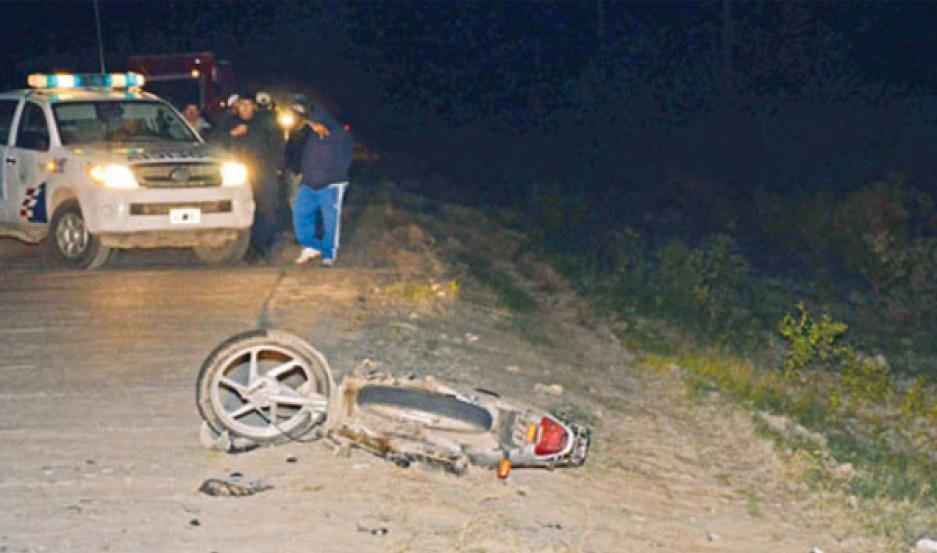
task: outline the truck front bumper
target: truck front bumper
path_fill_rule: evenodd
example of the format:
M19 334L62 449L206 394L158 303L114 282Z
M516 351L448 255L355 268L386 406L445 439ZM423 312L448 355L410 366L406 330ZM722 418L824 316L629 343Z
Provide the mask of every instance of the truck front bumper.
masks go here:
M104 237L142 233L139 242L153 245L123 246L128 247L154 247L180 245L194 245L183 236L197 237L201 236L234 235L239 230L246 230L253 224L254 204L250 187L213 187L195 189L149 189L115 190L96 188L80 199L83 216L90 232ZM123 243L132 243L132 239L126 238Z
M250 232L246 229L233 229L221 228L218 229L180 230L158 231L141 231L122 233L105 233L99 234L102 244L108 247L122 249L145 248L180 247L206 246L217 247L236 239L239 232Z

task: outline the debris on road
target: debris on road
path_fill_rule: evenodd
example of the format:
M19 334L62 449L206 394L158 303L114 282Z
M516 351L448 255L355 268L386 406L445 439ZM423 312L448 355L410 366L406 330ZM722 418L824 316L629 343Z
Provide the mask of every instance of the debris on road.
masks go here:
M381 536L385 535L389 533L389 529L383 526L369 527L357 522L357 528L358 532L367 533L376 536Z
M543 527L547 529L558 530L562 530L563 528L562 524L554 522L550 522L552 523L547 523L543 524Z
M198 491L206 495L217 497L238 497L249 496L272 488L272 486L262 484L259 480L245 485L218 479L212 478L204 481Z
M920 538L915 545L915 550L920 553L931 552L937 552L937 541L925 538Z

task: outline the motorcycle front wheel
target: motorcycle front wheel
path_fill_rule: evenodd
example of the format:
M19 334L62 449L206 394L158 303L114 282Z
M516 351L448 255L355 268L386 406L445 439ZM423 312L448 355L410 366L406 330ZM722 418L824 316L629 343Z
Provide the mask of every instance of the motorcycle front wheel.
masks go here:
M275 444L301 439L325 421L331 393L334 386L332 375L324 356L299 337L279 330L254 330L231 337L213 350L204 361L198 376L196 395L197 406L202 417L216 433L227 431L233 436L249 439L259 444Z

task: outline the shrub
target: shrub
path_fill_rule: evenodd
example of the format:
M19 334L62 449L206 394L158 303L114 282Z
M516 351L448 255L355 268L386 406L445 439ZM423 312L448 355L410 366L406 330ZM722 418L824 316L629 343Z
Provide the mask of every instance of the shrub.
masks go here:
M846 197L836 209L834 216L834 223L843 261L846 267L860 274L871 287L874 294L878 297L905 276L904 250L908 242L908 224L910 213L906 206L911 196L901 177L893 176L856 191Z
M934 277L937 272L937 238L920 238L912 242L903 253L904 273L907 277L888 294L886 305L887 313L891 318L899 321L914 322L926 321L932 325L936 322L933 306L937 305L937 281Z
M610 249L611 275L610 280L617 300L627 295L635 299L645 293L645 288L647 284L647 277L649 269L648 254L643 234L630 227L626 227L622 230L614 232Z
M928 416L927 408L926 385L926 380L922 377L918 377L913 385L906 390L901 403L901 408L902 418L907 422L911 422L920 417L924 417Z
M672 242L660 250L654 280L658 292L657 303L682 318L693 322L702 329L708 331L726 331L736 327L745 319L746 313L740 308L745 305L751 281L749 264L743 257L737 254L734 240L726 235L715 235L701 247L693 248L678 241Z
M848 398L864 403L869 402L877 403L887 399L892 395L893 383L889 368L882 355L870 358L857 354L851 348L846 348L842 363L840 381L843 389Z
M817 320L811 317L804 302L797 303L798 315L786 314L779 324L778 330L788 345L783 364L786 377L805 376L804 371L810 368L817 368L836 373L834 376L840 387L833 386L827 398L829 410L834 412L857 401L862 403L882 401L889 398L892 392L892 378L886 361L883 356L868 357L857 352L851 347L841 343L848 328L846 324L833 321L826 313Z
M842 356L845 348L838 343L848 328L846 324L835 322L826 313L818 320L811 318L804 301L797 304L798 315L786 314L778 325L778 330L787 343L788 347L783 364L786 374L791 376L818 362L828 364Z

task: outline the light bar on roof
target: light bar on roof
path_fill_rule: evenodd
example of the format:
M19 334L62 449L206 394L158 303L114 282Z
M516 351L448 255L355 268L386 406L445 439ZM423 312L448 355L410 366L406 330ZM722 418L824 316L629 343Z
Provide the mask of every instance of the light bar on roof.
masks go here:
M33 88L41 89L96 88L129 88L142 86L145 81L142 75L132 72L125 73L91 74L30 74L27 79L28 85Z

